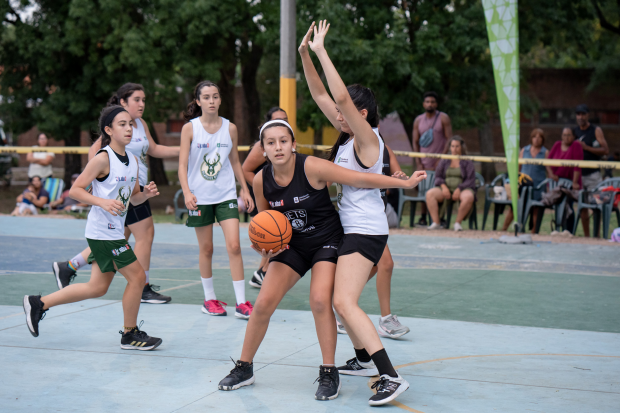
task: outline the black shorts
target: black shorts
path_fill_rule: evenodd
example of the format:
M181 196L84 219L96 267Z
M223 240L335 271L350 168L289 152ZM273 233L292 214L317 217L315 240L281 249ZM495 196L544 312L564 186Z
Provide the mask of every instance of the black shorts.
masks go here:
M127 216L125 222L125 227L134 224L152 216L152 213L149 201L150 200L146 200L145 202L139 205L135 206L130 202L127 212ZM140 191L143 192L143 187L140 185Z
M339 244L343 235L342 233L336 233L326 242L311 246L305 246L302 248L290 246L289 249L270 259L270 262L280 262L290 267L302 277L318 262L325 261L336 264L338 256L337 252Z
M387 245L388 235L376 235L354 234L345 234L342 239L338 247L338 257L355 253L359 253L370 261L376 266L382 256L386 246Z

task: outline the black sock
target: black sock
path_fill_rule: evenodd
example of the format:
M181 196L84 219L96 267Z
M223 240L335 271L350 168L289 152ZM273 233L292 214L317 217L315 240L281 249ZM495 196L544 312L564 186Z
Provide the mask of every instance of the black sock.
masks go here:
M385 350L386 349L381 349L370 356L373 361L377 367L380 376L386 374L394 378L398 377L398 375L393 367L391 362Z
M372 359L370 355L368 353L365 348L361 348L363 349L354 349L356 354L356 357L359 361L364 362L370 362Z

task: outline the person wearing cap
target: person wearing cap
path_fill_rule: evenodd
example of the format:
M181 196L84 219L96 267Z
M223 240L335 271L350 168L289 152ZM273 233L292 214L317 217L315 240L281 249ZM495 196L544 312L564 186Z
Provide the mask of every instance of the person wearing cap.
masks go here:
M50 202L50 206L52 210L51 213L56 214L62 211L71 211L74 206L78 206L85 207L89 205L77 201L69 196L70 187L62 193L60 198L54 201ZM71 175L71 185L72 187L79 175L78 173Z
M573 130L577 142L580 143L583 149L585 161L600 161L602 157L609 153L609 149L602 130L599 126L592 125L589 121L589 111L588 106L584 104L580 104L575 108L577 126ZM582 186L585 191L593 191L599 183L602 182L602 176L599 168L582 168ZM590 237L589 224L589 217L588 219L589 210L583 209L581 212L581 218L585 236Z

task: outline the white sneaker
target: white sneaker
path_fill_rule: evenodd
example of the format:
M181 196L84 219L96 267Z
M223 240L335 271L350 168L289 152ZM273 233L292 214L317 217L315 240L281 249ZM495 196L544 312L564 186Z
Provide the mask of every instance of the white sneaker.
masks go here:
M374 376L378 375L378 370L375 364L372 360L368 362L361 362L355 357L345 362L347 363L343 366L338 367L339 374L368 377Z
M568 230L564 230L560 235L569 237L573 237L573 234Z
M399 321L396 315L390 315L383 321L380 317L379 322L379 326L378 333L380 336L395 339L400 337L410 332L410 329L406 326L402 325Z
M441 228L440 224L434 223L434 221L429 227L428 225L427 230L434 230L441 229Z
M463 231L463 229L460 223L455 223L454 226L454 231L458 232L459 231Z

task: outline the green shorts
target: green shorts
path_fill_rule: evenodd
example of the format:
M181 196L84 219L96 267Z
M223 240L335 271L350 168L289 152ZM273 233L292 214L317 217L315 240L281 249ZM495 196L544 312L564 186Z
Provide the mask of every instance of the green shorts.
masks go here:
M115 274L117 269L121 269L131 264L137 260L133 250L125 239L119 240L95 240L86 238L92 253L88 257L87 263L91 264L96 261L102 273L112 272ZM116 263L116 267L115 269L114 263Z
M190 210L188 212L188 218L186 224L189 227L200 227L212 225L217 218L218 223L231 218L239 219L238 203L236 199L225 201L218 204L206 205L198 205L196 211Z

